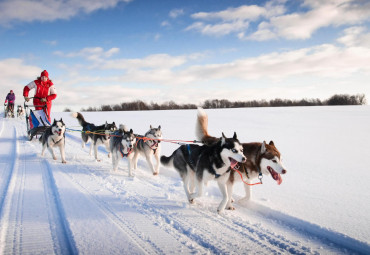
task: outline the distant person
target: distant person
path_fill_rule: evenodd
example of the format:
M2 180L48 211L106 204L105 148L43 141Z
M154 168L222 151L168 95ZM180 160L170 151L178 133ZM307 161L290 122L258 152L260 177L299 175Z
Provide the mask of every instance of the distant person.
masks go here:
M38 110L43 109L42 105L47 105L47 111L45 112L50 123L51 119L50 112L51 112L52 100L54 100L57 96L55 87L52 82L49 78L49 74L45 69L43 72L42 70L40 77L33 81L24 87L23 94L25 101L29 101L30 99L28 95L29 95L29 91L32 89L36 89L35 96L34 94L33 101L33 106L34 104L36 110Z
M8 110L9 110L13 113L14 113L14 109L15 95L13 92L13 90L9 90L11 91L7 94L4 104L5 107L7 102L8 102Z

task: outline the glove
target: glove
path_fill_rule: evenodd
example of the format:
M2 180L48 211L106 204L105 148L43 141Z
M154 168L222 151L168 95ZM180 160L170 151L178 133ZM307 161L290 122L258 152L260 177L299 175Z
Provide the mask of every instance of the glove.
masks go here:
M41 98L41 102L47 102L47 99L45 98Z
M25 101L28 102L29 102L30 98L29 100L29 97L24 97Z

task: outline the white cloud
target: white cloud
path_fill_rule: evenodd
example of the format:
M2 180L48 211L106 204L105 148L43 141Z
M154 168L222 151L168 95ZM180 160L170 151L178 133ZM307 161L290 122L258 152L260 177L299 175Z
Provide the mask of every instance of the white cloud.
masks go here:
M355 26L357 27L351 27L347 29L344 30L344 35L340 38L337 41L349 47L354 47L358 46L362 47L366 47L369 45L370 39L370 34L368 33L364 33L366 32L366 28L365 27L361 27Z
M64 53L60 51L55 51L54 54L63 57L72 58L76 57L80 57L93 61L100 61L105 58L109 58L114 55L120 52L119 48L112 48L106 51L104 51L104 49L100 47L89 47L81 50L77 52L65 53Z
M56 46L57 45L57 41L55 40L44 40L43 42L48 45L52 46Z
M254 5L249 6L245 5L237 8L229 8L223 11L217 12L201 12L193 14L192 18L198 20L186 28L186 30L194 30L206 35L221 36L235 32L240 39L257 40L261 41L275 38L298 39L308 39L320 28L331 26L351 25L360 24L370 20L370 1L342 0L330 0L326 1L312 0L307 0L302 3L303 11L294 11L289 14L284 6L285 1L273 1L266 3L263 7ZM260 22L258 29L250 34L246 34L248 26L246 24L252 22ZM242 21L245 26L239 26Z
M196 13L191 15L192 18L200 21L195 22L187 27L185 30L187 31L191 30L195 30L202 33L202 34L215 36L223 36L232 33L239 33L239 36L248 28L251 21L255 21L263 17L266 18L284 13L285 9L281 3L277 1L270 1L263 7L255 5L245 5L235 8L229 8L223 11L215 12L202 12Z
M199 31L203 34L208 35L219 36L223 36L232 33L240 31L242 31L248 28L249 24L249 22L247 22L238 20L234 22L230 22L220 23L214 25L206 24L202 22L197 22L186 28L186 30L195 30Z
M370 16L370 2L360 2L352 0L336 0L326 1L306 0L303 5L310 9L306 12L299 12L273 17L269 21L269 26L265 24L261 30L268 31L277 37L281 37L289 39L307 39L311 37L314 32L323 27L334 26L360 24L368 20ZM260 29L249 37L249 39L258 38L257 33L261 31Z
M162 21L160 25L163 27L167 27L171 26L169 22L167 21L163 21L163 23Z
M24 22L43 21L52 21L60 19L69 19L82 13L88 14L101 9L106 9L115 7L119 2L129 2L132 0L91 0L87 1L63 0L41 0L37 1L29 0L5 0L0 2L0 25L8 25L16 21Z
M41 74L42 69L38 67L30 65L25 64L22 59L10 58L12 59L4 59L0 60L0 80L2 81L2 85L0 87L0 94L5 100L5 96L10 90L14 90L17 98L22 98L23 90L24 86L33 80L37 78L37 76Z
M103 69L108 70L110 75L106 77L96 76L95 73L101 73L93 70L91 76L79 74L79 69L84 71L88 68L81 66L77 68L65 65L65 69L70 67L73 72L67 72L72 76L65 76L59 82L64 90L71 90L76 93L75 86L81 93L89 87L84 98L74 99L80 104L91 105L95 102L110 104L125 101L140 100L160 102L172 100L185 103L196 102L211 98L228 98L232 100L254 99L257 97L261 99L274 98L321 97L321 92L325 91L325 97L335 93L336 84L341 84L336 91L342 91L348 93L370 93L370 89L367 85L370 74L370 45L366 43L370 35L363 27L353 27L344 31L343 37L339 38L340 45L330 44L325 44L294 50L287 50L283 52L273 52L251 58L240 58L226 63L214 64L196 65L198 59L204 57L203 54L176 56L165 54L153 54L142 58L118 59L100 58L98 63L96 59L88 59L93 67L97 70ZM102 55L107 52L99 47L81 50L77 53L86 52ZM110 90L115 93L104 93L110 95L102 98L103 91ZM74 103L71 99L63 97L63 102ZM125 91L131 87L132 89L127 95ZM154 95L148 97L148 91ZM304 93L312 93L312 97ZM144 95L141 91L147 91ZM350 89L345 87L350 85Z
M169 16L169 17L174 18L176 18L182 15L184 15L184 10L182 9L174 9L170 11Z

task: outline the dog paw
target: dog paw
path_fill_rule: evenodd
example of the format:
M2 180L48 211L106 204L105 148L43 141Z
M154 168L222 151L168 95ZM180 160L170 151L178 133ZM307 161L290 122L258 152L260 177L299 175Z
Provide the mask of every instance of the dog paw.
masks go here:
M225 208L228 210L235 210L235 207L231 206Z
M222 214L224 211L225 210L217 209L217 212L218 214Z
M57 157L53 157L54 160L57 160Z
M61 162L64 164L68 163L64 160Z
M158 172L154 172L153 174L154 176L158 175Z
M190 201L189 202L190 204L194 204L195 202L193 198L188 200Z

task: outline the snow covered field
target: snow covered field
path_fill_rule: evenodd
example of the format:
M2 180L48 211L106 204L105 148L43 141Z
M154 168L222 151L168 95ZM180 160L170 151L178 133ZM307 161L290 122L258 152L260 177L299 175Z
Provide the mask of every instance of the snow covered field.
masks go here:
M68 132L66 138L66 164L61 163L59 151L57 151L58 160L54 161L47 150L44 158L40 157L41 146L36 140L27 142L25 120L0 118L0 254L244 254L370 254L370 191L369 187L370 173L367 162L370 154L370 106L347 106L339 107L244 108L240 109L206 110L209 117L209 130L212 135L220 136L222 131L229 137L236 131L241 142L260 142L273 140L282 154L287 171L280 186L268 176L263 177L264 184L253 187L253 202L243 205L235 202L236 211L227 211L220 216L215 212L222 197L215 183L209 183L204 195L194 206L187 202L180 178L175 170L161 167L159 176L153 176L143 157L139 161L139 168L134 178L128 177L127 160L120 161L118 172L112 172L111 161L103 147L99 148L100 163L88 155L89 147L82 149L79 132ZM101 125L105 121L125 124L137 134L144 134L151 126L161 125L165 139L194 140L196 110L174 111L122 112L93 112L83 113L86 121ZM68 128L79 129L78 122L67 113L53 113L53 118L63 118ZM179 145L163 141L161 154L168 155ZM244 195L241 182L234 188L236 201Z

